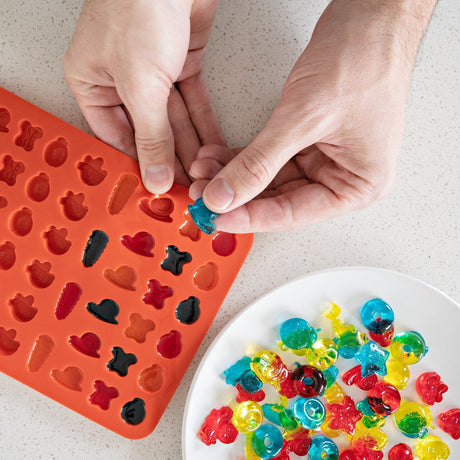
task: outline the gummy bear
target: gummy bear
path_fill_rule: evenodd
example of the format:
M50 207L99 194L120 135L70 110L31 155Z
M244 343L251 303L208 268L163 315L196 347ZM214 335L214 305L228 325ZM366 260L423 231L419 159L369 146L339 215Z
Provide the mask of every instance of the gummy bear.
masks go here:
M441 402L443 398L443 394L448 390L448 386L441 381L441 377L435 372L427 372L420 375L417 379L415 383L415 387L418 394L421 398L423 402L427 404L432 405L436 402Z

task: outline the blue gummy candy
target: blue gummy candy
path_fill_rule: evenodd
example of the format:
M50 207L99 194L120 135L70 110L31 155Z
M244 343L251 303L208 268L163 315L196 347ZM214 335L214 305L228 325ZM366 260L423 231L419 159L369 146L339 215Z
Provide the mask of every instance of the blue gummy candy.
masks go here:
M374 373L384 376L387 372L386 362L390 353L386 350L382 349L376 342L370 340L366 343L365 343L355 355L354 358L361 366L361 373L362 377L366 377Z
M250 369L245 371L240 377L237 381L245 391L252 394L257 392L263 387L263 383L258 377L255 372Z
M278 455L282 448L284 442L283 437L279 429L272 425L266 424L262 424L253 434L251 440L252 447L257 456L263 459L270 459Z
M339 451L335 443L329 438L325 436L319 435L321 436L314 436L312 439L312 443L308 452L308 460L338 460L339 456Z
M371 332L377 334L383 334L391 328L394 322L394 313L390 305L389 305L381 299L377 298L368 301L361 307L361 320L364 326Z
M194 222L203 232L207 234L211 234L215 232L216 228L213 222L218 216L219 214L213 212L206 207L202 199L203 198L198 198L193 205L188 205L188 209L192 218Z
M317 330L311 327L307 321L301 318L292 318L283 322L280 328L280 339L286 347L297 350L311 347L313 343L317 340Z
M325 377L327 382L326 384L326 388L329 388L336 380L338 376L339 372L338 368L333 365L328 368L322 371L324 376Z
M270 422L276 425L281 427L282 426L281 415L279 410L273 409L280 406L274 404L269 404L267 403L262 405L262 409L264 417Z
M310 398L298 397L295 401L293 407L293 411L296 418L302 427L309 430L319 428L324 421L326 414L326 408L320 399L314 397Z
M251 362L251 358L245 356L239 360L223 372L225 379L227 384L235 386L246 371L251 370L250 364Z

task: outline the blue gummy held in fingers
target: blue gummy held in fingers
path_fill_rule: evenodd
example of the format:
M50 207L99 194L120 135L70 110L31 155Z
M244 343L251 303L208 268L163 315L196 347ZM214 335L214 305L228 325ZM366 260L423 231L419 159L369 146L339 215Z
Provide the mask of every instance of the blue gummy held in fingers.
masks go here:
M338 460L339 456L339 451L335 443L329 438L325 436L320 435L312 438L312 443L308 452L308 460Z
M381 299L377 298L368 301L361 307L361 319L364 326L371 332L377 334L383 334L391 328L394 322L394 313L390 305Z
M390 353L386 350L382 349L376 342L370 340L366 343L365 343L355 355L354 358L361 366L361 373L362 377L366 377L374 373L384 376L387 374L386 362Z
M188 209L192 218L194 222L203 232L207 234L211 234L215 232L216 228L213 222L219 215L219 214L212 211L207 208L203 202L202 198L198 198L193 205L188 205Z
M272 425L266 424L262 424L253 434L251 440L252 447L257 456L263 459L270 459L279 454L283 446L283 437L279 429Z
M324 421L326 414L326 408L319 398L310 398L298 397L295 401L293 407L293 412L296 418L302 427L309 430L319 428Z
M317 339L317 330L309 325L307 321L301 318L292 318L285 321L281 324L279 335L281 340L285 346L291 349L298 350L310 347Z

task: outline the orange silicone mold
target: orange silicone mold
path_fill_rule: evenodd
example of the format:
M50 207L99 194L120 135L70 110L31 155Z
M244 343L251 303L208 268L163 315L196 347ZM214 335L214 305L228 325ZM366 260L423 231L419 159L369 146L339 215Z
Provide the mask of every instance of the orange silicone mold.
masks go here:
M0 297L4 307L0 312L0 370L102 425L128 438L143 438L154 429L206 333L252 244L252 235L202 234L192 222L187 210L189 202L186 189L177 185L163 196L152 196L143 188L135 161L14 95L0 88Z

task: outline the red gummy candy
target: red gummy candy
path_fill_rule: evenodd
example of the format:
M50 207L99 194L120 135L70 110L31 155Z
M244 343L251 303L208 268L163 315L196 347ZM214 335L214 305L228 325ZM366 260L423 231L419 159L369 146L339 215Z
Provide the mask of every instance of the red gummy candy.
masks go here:
M82 293L81 287L76 283L72 282L68 282L64 287L61 293L56 306L55 313L57 319L60 320L65 319L72 311L76 305Z
M280 387L279 393L289 399L297 396L297 392L295 390L291 376L292 372L290 372L285 380L281 382Z
M360 411L356 409L353 399L349 396L345 396L340 404L328 404L327 408L330 412L332 416L329 422L329 428L335 430L342 430L351 435L354 433L356 424L363 416L363 415Z
M176 357L180 354L182 346L181 341L181 335L179 331L173 330L166 334L160 337L157 344L157 350L160 355L168 359L172 359Z
M164 307L164 303L165 299L172 296L173 292L172 288L168 286L163 286L158 280L152 279L148 281L148 291L143 297L143 301L144 303L152 306L157 309L161 309Z
M391 460L413 460L413 454L411 449L407 444L403 443L399 443L391 448L388 453L388 459Z
M427 372L420 375L417 379L415 385L416 391L423 401L423 402L427 404L432 405L436 402L441 402L443 398L443 394L448 390L448 386L443 383L440 376L435 372Z
M382 334L377 334L369 331L369 335L370 339L374 341L383 347L387 347L391 344L394 334L394 326L392 325L389 330Z
M357 441L353 446L354 447L341 452L339 456L339 460L381 460L383 457L383 452L379 450L374 450L368 445L361 441Z
M384 382L378 382L368 393L368 399L369 405L374 412L379 415L386 416L394 413L399 408L401 401L401 396L398 390L393 386Z
M233 415L233 411L229 406L224 406L219 409L213 409L207 416L198 433L198 436L203 443L207 445L216 444L218 437L218 431L220 431L220 437L227 439L225 435L226 431L225 426L229 424Z
M258 402L262 401L265 397L265 393L262 389L254 393L250 393L245 391L241 386L241 385L237 383L236 386L238 393L236 397L236 401L239 403L250 400L253 401Z
M220 424L217 428L217 439L221 442L225 444L229 444L233 443L238 435L238 431L237 430L233 425L232 423L228 422L229 423L224 423Z
M312 439L309 435L309 431L305 430L299 433L296 437L292 439L287 441L287 451L293 453L298 456L306 456L309 450L312 443Z
M438 426L445 432L450 435L454 439L456 440L460 438L460 408L456 408L440 414L438 418Z
M372 389L376 384L378 380L375 373L370 375L366 377L362 377L361 372L361 364L352 368L345 373L342 377L344 383L349 386L353 385L357 385L361 390L368 391Z
M101 342L99 338L95 333L88 332L79 337L73 334L69 339L69 343L77 350L82 353L92 357L99 358L100 356L98 352L101 346Z
M109 387L101 380L95 380L94 385L95 391L90 395L89 399L90 403L94 405L98 405L102 410L108 410L110 406L110 401L113 399L118 397L119 395L117 388L113 387Z
M122 236L121 241L124 246L131 251L137 254L149 257L153 257L152 250L155 244L154 239L150 233L143 231L136 233L132 238L130 235L126 235Z

